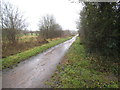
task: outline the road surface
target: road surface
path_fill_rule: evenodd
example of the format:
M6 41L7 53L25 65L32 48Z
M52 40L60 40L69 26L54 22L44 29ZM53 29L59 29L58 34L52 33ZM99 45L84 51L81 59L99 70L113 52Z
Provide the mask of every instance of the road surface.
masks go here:
M3 70L2 77L2 82L3 80L2 84L3 88L42 88L46 87L45 82L46 81L49 79L56 69L57 65L59 64L66 52L75 40L76 38L76 36L71 39L54 47L53 47L42 53L32 57L20 63L18 66L13 69L7 69Z

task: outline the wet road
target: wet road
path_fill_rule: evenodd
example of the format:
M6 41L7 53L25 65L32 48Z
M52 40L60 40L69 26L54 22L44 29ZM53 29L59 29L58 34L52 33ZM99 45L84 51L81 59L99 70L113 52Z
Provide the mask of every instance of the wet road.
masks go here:
M44 82L48 80L54 72L56 69L56 67L62 59L64 55L74 41L75 41L76 37L76 36L71 39L54 47L53 47L42 53L32 57L27 60L24 61L19 64L18 66L13 69L8 69L7 71L7 69L3 71L3 78L2 76L3 83L2 81L3 88L43 88L48 86L45 86Z

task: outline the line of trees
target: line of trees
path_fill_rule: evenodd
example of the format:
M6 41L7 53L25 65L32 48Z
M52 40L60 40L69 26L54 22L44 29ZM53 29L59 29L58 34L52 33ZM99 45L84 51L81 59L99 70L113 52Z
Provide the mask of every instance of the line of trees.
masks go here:
M14 44L18 42L19 37L20 33L22 36L22 34L27 35L27 33L31 33L33 32L28 32L27 30L27 26L28 26L25 19L24 19L22 14L20 13L19 9L15 7L11 4L8 2L4 3L6 2L2 2L1 12L2 12L1 22L2 28L2 39L3 45L8 44ZM47 15L45 16L40 20L39 25L39 32L37 31L36 35L40 34L38 35L44 39L44 40L49 38L53 39L51 38L61 37L63 32L62 29L62 28L57 22L56 24L55 18L51 15Z
M51 15L47 15L43 17L42 18L39 22L39 31L34 31L36 32L29 31L27 30L28 24L27 25L26 21L21 13L18 8L12 5L11 3L7 2L2 2L1 13L2 13L0 22L2 26L2 39L3 47L5 46L3 45L14 44L18 43L20 36L24 35L28 35L28 33L35 34L39 37L37 38L40 42L41 38L46 41L46 39L51 38L51 39L54 38L64 36L64 33L66 36L71 35L70 34L68 31L68 35L67 34L66 35L67 31L63 31L61 26L56 22L55 18Z
M87 52L92 53L96 53L103 56L112 57L120 57L120 2L86 2L85 1L83 10L80 14L80 18L79 22L81 23L78 23L79 33L82 43L85 45Z

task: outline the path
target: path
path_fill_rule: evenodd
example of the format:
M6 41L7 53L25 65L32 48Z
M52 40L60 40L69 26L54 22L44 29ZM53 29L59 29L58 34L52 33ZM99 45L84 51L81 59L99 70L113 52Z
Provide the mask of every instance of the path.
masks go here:
M49 79L56 69L57 66L62 59L64 55L74 41L75 41L76 37L76 36L71 39L54 47L53 47L42 53L32 57L29 59L22 62L16 67L13 69L8 69L7 71L7 69L3 71L3 80L2 84L3 88L42 88L46 87L44 83L45 81Z

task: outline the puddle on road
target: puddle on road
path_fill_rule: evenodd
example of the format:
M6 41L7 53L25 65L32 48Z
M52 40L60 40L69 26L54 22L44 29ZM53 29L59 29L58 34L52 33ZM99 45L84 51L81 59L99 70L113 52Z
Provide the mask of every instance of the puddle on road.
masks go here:
M73 42L75 41L76 37L76 36L71 39L65 42L58 45L47 50L47 51L30 58L31 59L27 59L29 60L24 61L18 65L18 67L13 68L15 69L10 69L6 71L4 69L3 74L3 88L35 88L44 87L44 82L48 79L49 79L52 74L53 74L56 69L56 67L59 63Z

